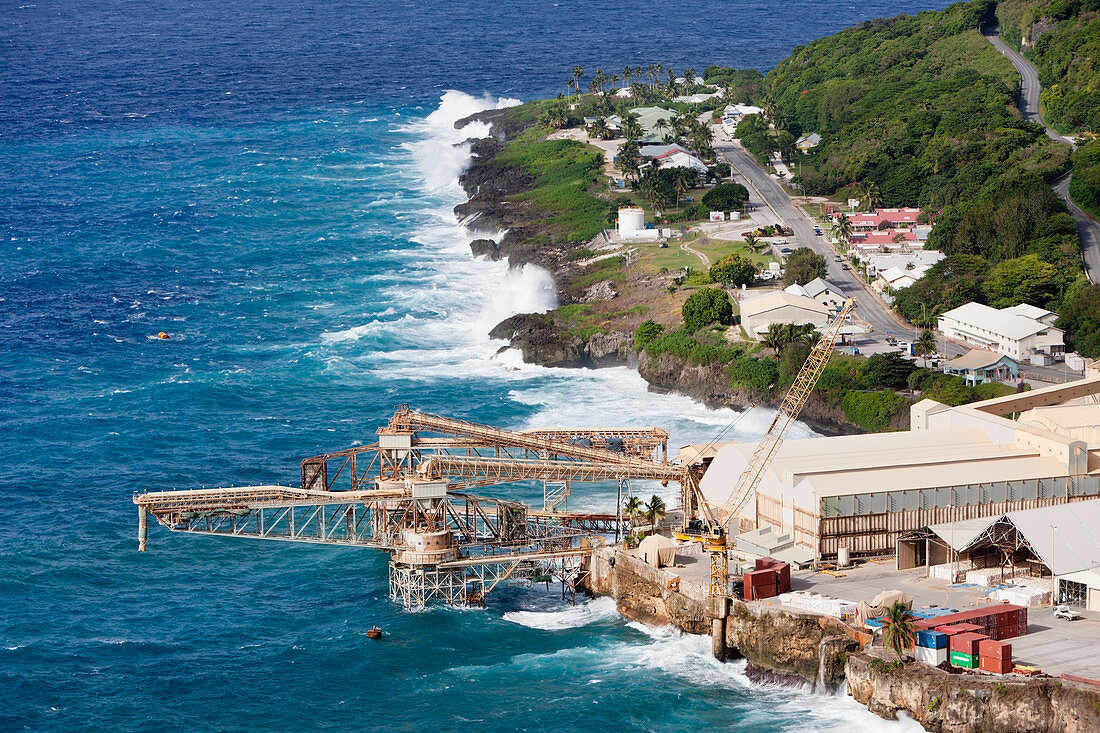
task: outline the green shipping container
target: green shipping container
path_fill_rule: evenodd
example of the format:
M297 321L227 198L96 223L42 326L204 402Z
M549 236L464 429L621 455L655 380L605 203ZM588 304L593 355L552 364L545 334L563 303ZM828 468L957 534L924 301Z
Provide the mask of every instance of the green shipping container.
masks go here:
M973 669L978 667L978 659L976 655L971 655L956 651L951 651L949 655L950 665L963 668Z

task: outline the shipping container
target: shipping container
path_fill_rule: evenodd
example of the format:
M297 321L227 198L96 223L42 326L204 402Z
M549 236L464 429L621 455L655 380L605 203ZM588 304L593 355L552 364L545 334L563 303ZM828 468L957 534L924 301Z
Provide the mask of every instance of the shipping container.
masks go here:
M1012 645L1006 642L991 639L980 641L978 648L980 656L996 659L1002 659L1006 658L1011 659L1012 649Z
M945 648L931 648L918 646L914 650L914 658L918 661L933 666L937 666L948 660L948 650Z
M975 656L957 651L950 651L949 656L950 664L953 666L970 669L977 668L977 660Z
M744 600L756 600L778 596L777 574L773 568L748 572L743 575L744 583Z
M979 657L979 669L986 672L998 674L1007 674L1012 672L1013 668L1013 664L1011 658L1007 659L997 659L989 657Z
M961 652L965 654L973 656L978 654L978 646L981 641L988 638L987 636L972 632L966 632L951 636L949 640L949 650Z
M947 649L947 635L940 631L919 629L917 633L917 646L933 649Z

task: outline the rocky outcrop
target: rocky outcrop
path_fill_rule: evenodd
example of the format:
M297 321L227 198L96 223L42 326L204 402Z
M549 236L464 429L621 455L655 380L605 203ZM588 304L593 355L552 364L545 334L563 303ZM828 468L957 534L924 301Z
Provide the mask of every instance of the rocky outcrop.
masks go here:
M506 319L492 329L489 335L493 338L511 341L511 346L522 351L524 362L553 367L595 368L630 364L634 356L632 334L616 331L598 333L582 338L557 326L549 316L542 314L520 314Z
M500 247L498 243L491 239L482 238L473 240L470 244L472 254L476 257L486 257L491 260L496 261L501 259Z
M902 665L885 663L865 654L855 654L848 657L845 670L850 694L873 712L887 719L895 719L898 711L904 711L927 730L939 733L1007 733L1011 731L1027 731L1037 733L1082 733L1100 730L1100 690L1052 679L1016 679L954 673L912 662Z
M727 622L727 646L730 658L746 658L750 664L750 674L762 680L810 686L819 689L833 689L843 681L844 665L847 654L857 649L859 644L845 634L845 626L839 621L822 617L764 610L753 611L745 604L736 602ZM588 562L587 587L593 593L612 596L625 616L648 623L674 626L688 633L711 634L711 623L706 613L705 592L700 585L675 585L672 573L657 569L626 553L607 548L596 552Z

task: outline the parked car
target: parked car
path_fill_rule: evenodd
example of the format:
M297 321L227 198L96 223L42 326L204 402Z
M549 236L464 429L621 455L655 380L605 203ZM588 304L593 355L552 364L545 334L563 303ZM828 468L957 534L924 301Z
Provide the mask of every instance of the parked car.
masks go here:
M842 262L842 258L840 254L835 254L833 258L835 262Z
M1055 618L1060 618L1069 621L1077 620L1081 618L1080 614L1076 611L1064 605L1060 605L1055 608L1054 615Z
M850 270L850 266L846 263L842 263L841 267L842 267L843 270Z
M783 254L789 254L793 252L793 251L794 250L789 247L784 247L779 251Z

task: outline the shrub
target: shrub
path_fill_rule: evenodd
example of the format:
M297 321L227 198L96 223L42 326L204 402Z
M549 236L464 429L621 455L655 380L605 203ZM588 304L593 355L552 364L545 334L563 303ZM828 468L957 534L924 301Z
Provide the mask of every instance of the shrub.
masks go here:
M647 320L639 326L635 333L634 346L636 351L641 352L652 342L661 337L664 332L664 327L651 320Z
M841 404L846 419L855 424L867 432L883 432L887 430L891 419L906 403L905 398L895 393L886 391L864 392L853 391L844 396Z
M971 388L966 385L964 379L958 376L942 374L934 374L924 381L922 388L925 397L950 406L957 406L973 401L975 396Z
M713 323L730 324L733 314L732 305L726 292L717 288L706 288L691 294L682 305L682 314L685 328L691 332Z
M727 368L727 373L732 387L740 389L747 389L759 392L771 392L778 382L779 376L778 364L774 359L743 356L733 361Z

